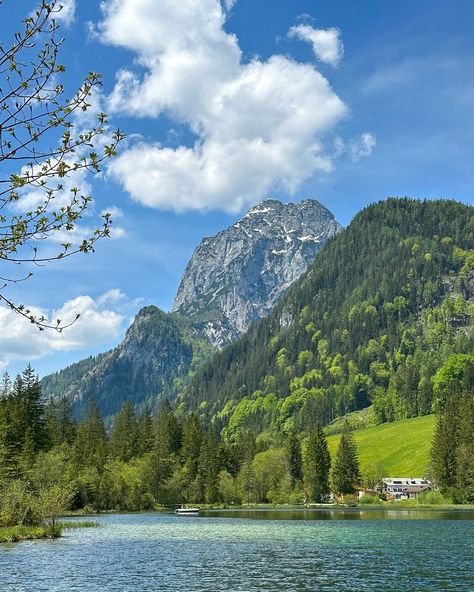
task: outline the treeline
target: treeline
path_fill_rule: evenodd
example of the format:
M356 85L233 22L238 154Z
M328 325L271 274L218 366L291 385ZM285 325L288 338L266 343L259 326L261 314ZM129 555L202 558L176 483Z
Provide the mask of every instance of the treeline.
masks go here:
M345 230L326 244L307 273L291 287L269 318L254 326L243 338L213 357L196 373L181 398L182 408L198 412L201 418L236 441L251 434L255 437L269 438L292 429L304 433L316 420L324 425L347 413L373 405L378 422L392 421L436 412L434 381L437 372L452 354L468 354L474 350L474 208L454 201L419 201L408 199L390 199L365 208Z
M137 415L130 403L126 403L117 415L109 434L93 399L89 399L83 420L79 423L74 420L68 399L45 402L41 397L41 388L30 366L12 384L5 374L0 399L0 524L29 524L48 514L54 518L66 509L107 510L137 510L184 503L238 503L325 501L331 491L338 495L353 493L361 480L355 444L350 433L345 433L332 464L321 424L314 424L303 447L297 433L290 431L275 447L267 448L251 439L240 445L228 443L211 430L205 428L194 413L178 421L170 402L165 401L154 418L147 411ZM49 504L47 510L38 513L38 500Z

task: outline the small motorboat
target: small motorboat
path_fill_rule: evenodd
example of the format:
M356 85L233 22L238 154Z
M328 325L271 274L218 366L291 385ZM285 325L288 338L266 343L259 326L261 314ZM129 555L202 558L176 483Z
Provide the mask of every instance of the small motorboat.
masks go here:
M175 511L176 514L183 515L198 515L200 511L199 508L193 508L182 506L181 508L177 508Z

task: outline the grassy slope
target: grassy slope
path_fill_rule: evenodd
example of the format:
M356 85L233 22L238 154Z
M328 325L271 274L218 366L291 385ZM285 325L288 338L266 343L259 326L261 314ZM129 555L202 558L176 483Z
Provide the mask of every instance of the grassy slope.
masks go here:
M435 416L431 415L396 422L369 427L365 429L353 431L357 445L361 468L368 464L378 464L384 469L384 473L388 476L421 476L425 474L429 459L429 455L435 424ZM331 456L334 457L340 437L340 433L327 438Z

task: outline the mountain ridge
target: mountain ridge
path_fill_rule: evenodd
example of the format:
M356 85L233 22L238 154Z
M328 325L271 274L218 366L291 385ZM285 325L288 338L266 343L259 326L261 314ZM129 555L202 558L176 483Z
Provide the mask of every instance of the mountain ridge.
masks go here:
M267 199L252 208L237 222L213 236L204 238L196 248L185 270L173 304L173 312L177 312L191 320L196 328L214 345L221 348L242 335L252 323L266 316L288 287L304 272L326 240L341 230L341 226L330 211L318 201L310 199L303 200L295 204L272 199Z
M114 348L97 356L86 358L42 379L43 396L57 398L64 395L72 402L75 415L80 416L89 397L93 396L108 424L124 402L129 400L138 409L146 407L153 411L164 398L174 399L182 390L189 377L211 353L213 346L208 343L209 336L188 312L165 312L153 306L148 306L139 311L121 343ZM251 320L257 320L271 308L272 304L266 301L269 296L272 301L278 299L294 277L298 277L329 234L338 231L340 227L330 212L316 200L306 200L298 204L284 204L276 200L266 200L253 208L240 220L214 237L206 237L201 244L212 245L215 238L225 243L226 252L215 255L226 257L234 249L234 264L243 247L240 237L247 232L264 235L263 240L256 236L260 258L253 266L252 277L260 274L266 255L283 240L291 245L289 252L293 258L293 269L290 262L285 263L285 273L277 276L273 283L279 283L284 274L286 283L278 286L277 294L270 295L264 290L261 296L262 309L259 315L253 316ZM270 225L271 211L277 211L279 224L301 237L301 244L295 246L292 241L286 240L280 235L267 240L265 232L248 230L250 219L253 229L262 223L262 215L268 219L263 224ZM246 255L254 253L252 241L245 241ZM223 265L216 264L216 272L212 278L219 277ZM321 236L311 235L309 231L316 228L321 230ZM247 272L241 268L236 277L244 276ZM247 294L245 299L246 303L253 301L251 295ZM329 221L329 225L321 227L320 220ZM287 212L293 213L285 223ZM311 243L310 249L300 246ZM232 337L238 337L234 330ZM247 256L247 264L252 264ZM311 223L312 216L316 222Z
M269 316L254 326L239 340L214 356L199 369L180 398L181 412L196 411L205 422L212 422L218 431L224 429L228 439L271 437L293 428L305 432L312 420L325 424L337 417L373 404L379 421L391 421L431 413L436 402L435 373L451 353L470 352L474 346L474 207L450 200L414 200L407 198L391 198L363 208L346 229L328 241L312 266L288 290Z

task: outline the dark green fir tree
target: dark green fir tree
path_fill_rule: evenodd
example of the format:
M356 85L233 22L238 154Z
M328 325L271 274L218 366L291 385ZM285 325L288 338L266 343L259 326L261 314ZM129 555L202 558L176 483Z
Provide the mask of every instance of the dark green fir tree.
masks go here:
M307 446L304 465L305 481L305 485L310 501L320 502L324 501L330 493L329 482L329 475L331 463L330 455L325 435L321 424L317 423L310 434Z
M339 443L334 462L332 473L332 489L335 494L341 495L354 493L360 481L360 473L356 443L351 432L350 426L346 423Z

